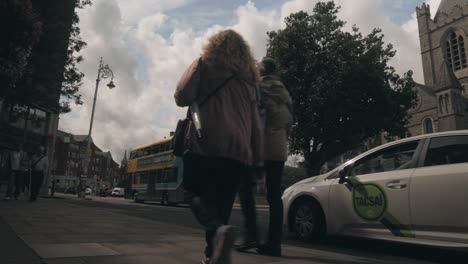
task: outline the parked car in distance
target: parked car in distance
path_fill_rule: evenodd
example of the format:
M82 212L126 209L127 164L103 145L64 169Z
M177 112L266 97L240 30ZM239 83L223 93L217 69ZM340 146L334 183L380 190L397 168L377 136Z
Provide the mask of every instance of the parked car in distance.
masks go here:
M327 234L334 235L345 235L437 246L468 248L468 193L466 189L468 182L468 130L455 131L429 134L397 140L372 149L352 159L328 173L301 181L286 189L282 197L284 208L284 220L290 231L294 231L300 239L307 240L322 237Z
M114 188L111 193L111 196L115 196L122 197L125 195L125 188Z
M91 188L86 188L85 191L86 196L87 195L91 195L92 193L92 192Z

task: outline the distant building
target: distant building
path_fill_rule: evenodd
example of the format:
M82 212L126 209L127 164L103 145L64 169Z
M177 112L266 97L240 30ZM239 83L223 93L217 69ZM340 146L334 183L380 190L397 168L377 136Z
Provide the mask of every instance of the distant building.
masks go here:
M117 182L115 186L124 188L128 185L126 185L127 174L128 162L127 155L127 151L125 151L124 156L121 161L118 178Z
M103 152L100 148L96 146L91 137L91 148L93 152L89 165L88 175L85 175L83 166L86 157L87 141L87 135L75 135L58 130L57 135L55 149L54 161L51 168L51 173L50 180L55 180L58 189L65 188L75 188L79 185L80 177L83 182L85 187L89 187L93 189L98 189L102 187L113 188L118 180L119 174L119 165L114 161L110 152Z

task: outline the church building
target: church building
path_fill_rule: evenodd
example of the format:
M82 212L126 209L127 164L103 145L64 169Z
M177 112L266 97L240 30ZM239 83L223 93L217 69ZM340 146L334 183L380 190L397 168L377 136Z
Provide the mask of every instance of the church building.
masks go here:
M416 84L415 88L418 95L418 104L410 111L411 117L408 127L411 136L429 133L455 130L468 129L468 64L467 60L468 24L468 0L442 0L434 17L432 20L429 5L425 4L416 8L424 78L424 84Z

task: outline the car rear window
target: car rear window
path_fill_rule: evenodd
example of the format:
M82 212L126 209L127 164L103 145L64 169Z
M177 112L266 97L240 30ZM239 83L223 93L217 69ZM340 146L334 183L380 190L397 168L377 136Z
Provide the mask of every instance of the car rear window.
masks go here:
M423 166L432 166L453 164L460 163L464 163L468 162L468 135L466 136L451 136L432 138L429 145L428 152Z

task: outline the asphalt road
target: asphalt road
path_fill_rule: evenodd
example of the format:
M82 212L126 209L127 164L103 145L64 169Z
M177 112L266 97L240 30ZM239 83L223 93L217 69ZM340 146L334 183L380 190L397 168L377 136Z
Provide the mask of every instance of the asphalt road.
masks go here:
M288 233L285 229L284 239L284 243L304 248L310 248L319 249L326 252L334 253L346 253L351 255L378 259L386 257L392 257L403 258L409 263L421 261L425 261L431 263L468 263L468 253L447 249L390 242L374 240L343 237L329 237L323 241L312 243L307 243L299 241L295 238L294 234ZM102 208L103 213L109 210L123 214L155 221L165 222L186 227L201 228L192 215L189 208L183 205L177 206L162 206L158 203L153 203L137 204L132 201L121 198L105 197L92 197L93 200L75 200L69 201L83 205ZM268 225L268 211L266 207L262 207L258 209L258 220L262 235L266 234L266 229ZM231 216L231 224L241 226L243 221L241 212L238 206L235 206ZM58 194L59 196L76 197L72 196Z

